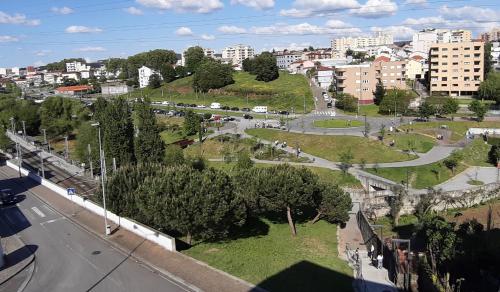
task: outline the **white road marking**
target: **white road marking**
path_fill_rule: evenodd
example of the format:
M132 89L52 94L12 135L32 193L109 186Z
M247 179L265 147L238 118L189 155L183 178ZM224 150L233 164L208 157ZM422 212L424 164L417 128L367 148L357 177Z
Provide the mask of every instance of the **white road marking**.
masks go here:
M42 225L52 223L57 221L67 219L64 217L61 217L54 219L39 223Z
M34 216L31 212L30 213L28 209L24 209L22 210L24 214L28 217L30 218L28 219L35 220L35 217Z
M50 209L47 205L43 205L42 207L49 213L52 215L56 215L55 212Z
M32 207L31 209L38 215L43 218L45 217L45 214L42 212L36 207Z

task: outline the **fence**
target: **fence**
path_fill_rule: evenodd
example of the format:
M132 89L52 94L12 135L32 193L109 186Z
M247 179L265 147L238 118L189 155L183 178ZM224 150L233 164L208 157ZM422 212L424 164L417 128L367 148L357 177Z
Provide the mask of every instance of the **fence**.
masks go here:
M109 211L106 212L107 219L121 227L145 239L155 243L170 251L176 251L175 238L173 238L125 217L121 217ZM69 201L67 190L31 172L24 168L21 168L21 173L38 183L48 188ZM78 195L73 195L71 199L76 204L91 212L104 217L104 209L100 206ZM6 165L11 168L17 170L19 169L17 164L7 161Z

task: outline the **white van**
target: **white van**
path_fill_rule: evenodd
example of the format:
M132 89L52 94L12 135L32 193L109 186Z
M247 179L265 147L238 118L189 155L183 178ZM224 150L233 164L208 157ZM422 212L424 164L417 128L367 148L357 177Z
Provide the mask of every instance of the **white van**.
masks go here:
M215 103L211 103L210 108L213 109L219 109L221 108L221 104L219 103L213 102Z
M255 106L252 110L253 112L258 113L267 113L268 109L268 107L266 106Z

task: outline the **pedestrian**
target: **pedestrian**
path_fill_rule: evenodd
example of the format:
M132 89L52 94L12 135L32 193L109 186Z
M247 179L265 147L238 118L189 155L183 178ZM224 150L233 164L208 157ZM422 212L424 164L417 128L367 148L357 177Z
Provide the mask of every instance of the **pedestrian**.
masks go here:
M373 262L374 254L374 246L375 245L371 244L370 251L370 257Z
M383 258L382 254L379 254L377 257L378 267L377 267L378 269L382 269Z
M355 254L355 258L356 262L359 262L359 248L356 248Z

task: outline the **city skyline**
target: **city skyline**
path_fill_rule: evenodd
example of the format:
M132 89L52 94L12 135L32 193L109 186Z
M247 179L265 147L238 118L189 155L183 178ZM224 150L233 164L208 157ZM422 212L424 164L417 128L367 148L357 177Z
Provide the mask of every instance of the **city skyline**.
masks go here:
M91 2L78 1L69 5L60 1L44 3L29 0L21 5L17 3L5 3L0 11L0 67L40 65L70 57L81 57L91 61L112 57L125 57L140 52L158 48L171 49L179 53L190 46L198 45L220 51L227 46L239 43L252 45L257 53L266 50L290 48L299 49L310 46L317 47L329 47L332 37L371 35L378 31L392 33L395 40L410 40L413 33L428 27L472 30L474 38L500 24L500 10L487 1L377 0L360 1L354 0L306 0L284 1L262 0L245 1L235 0L185 1L151 0Z

